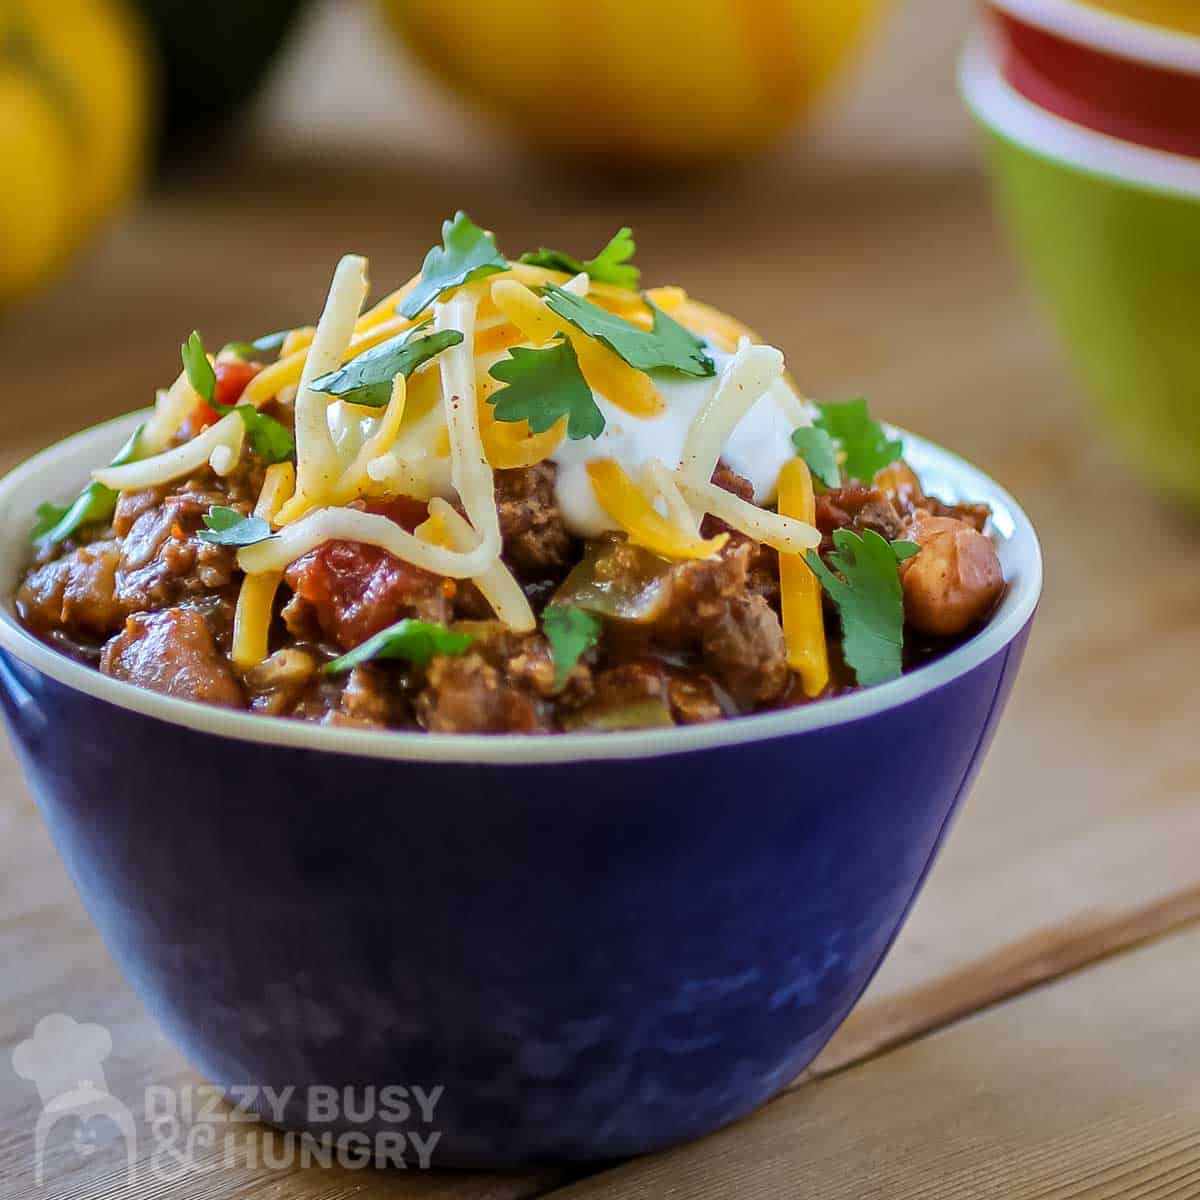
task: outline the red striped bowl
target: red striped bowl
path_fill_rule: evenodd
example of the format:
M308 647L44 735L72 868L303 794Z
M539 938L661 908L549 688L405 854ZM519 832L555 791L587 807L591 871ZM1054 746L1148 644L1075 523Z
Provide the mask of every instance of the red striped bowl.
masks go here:
M1068 0L989 0L1001 41L1004 73L1009 83L1029 100L1052 113L1089 128L1142 146L1200 158L1200 37L1164 29Z

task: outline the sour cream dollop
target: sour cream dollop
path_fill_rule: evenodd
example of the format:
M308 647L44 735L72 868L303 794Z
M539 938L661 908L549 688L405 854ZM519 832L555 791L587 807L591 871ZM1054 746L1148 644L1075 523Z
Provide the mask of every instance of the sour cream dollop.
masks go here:
M648 460L657 459L670 469L679 468L690 428L698 415L714 396L734 356L706 342L706 350L716 366L716 375L699 379L656 371L653 379L665 405L663 413L651 419L633 417L598 393L592 393L605 418L605 428L597 439L565 440L550 458L557 465L556 498L568 527L574 535L588 538L618 527L597 502L586 467L590 461L613 458L636 481ZM773 503L778 477L782 466L796 454L790 437L796 428L811 425L814 413L783 377L771 385L738 423L720 451L723 462L753 485L756 504Z

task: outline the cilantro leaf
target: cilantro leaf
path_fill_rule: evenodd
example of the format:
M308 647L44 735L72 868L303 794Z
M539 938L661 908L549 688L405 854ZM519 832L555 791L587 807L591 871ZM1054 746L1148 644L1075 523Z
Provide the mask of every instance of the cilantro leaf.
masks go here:
M67 540L82 526L112 519L120 494L94 480L87 485L70 505L65 507L44 503L36 509L37 522L31 536L33 541L41 545L58 544ZM142 457L141 437L143 426L139 426L117 453L110 465L121 466ZM51 522L50 517L57 513L57 520Z
M841 486L841 472L838 462L836 446L829 433L822 429L814 427L800 427L792 433L792 441L799 455L808 465L813 475L827 488L833 489Z
M842 528L832 534L836 549L827 556L832 569L812 550L804 558L838 609L843 631L843 653L860 686L869 686L901 677L904 619L903 594L896 563L910 557L920 548L909 542L890 543L871 529L860 535Z
M211 404L215 394L216 382L216 375L198 331L193 331L187 340L181 347L181 355L186 375L192 387L206 402Z
M590 336L604 343L630 365L645 372L657 369L671 369L695 376L708 377L716 374L715 364L705 351L701 341L647 300L654 317L653 331L647 331L559 287L551 286L545 289L545 300L551 310Z
M35 511L36 521L30 535L32 541L36 543L44 539L48 533L58 525L70 510L70 505L62 506L48 502L42 502Z
M442 232L443 246L431 248L425 258L419 283L397 308L401 315L413 318L431 305L447 290L507 269L508 263L499 252L493 235L476 226L464 212L458 211L452 221L443 222Z
M567 434L573 440L598 437L605 427L605 419L581 370L575 349L570 340L560 335L559 339L544 349L513 347L509 352L509 357L494 364L488 374L508 386L488 396L497 420L507 422L527 420L532 433L541 433L551 428L564 417L568 418Z
M573 607L550 606L545 609L543 616L543 631L550 644L555 671L553 688L556 692L561 690L581 656L594 646L599 639L603 626L599 618L585 610Z
M274 537L269 522L256 516L246 517L232 508L221 506L212 506L203 518L206 529L198 535L201 540L215 545L235 547L245 547L269 540Z
M888 437L881 424L870 417L866 401L862 398L846 402L819 404L815 427L828 433L838 444L843 456L842 464L849 478L869 482L877 471L889 465L901 457L903 450L902 442Z
M384 407L390 401L394 377L401 373L407 378L420 366L445 350L462 343L463 334L455 330L447 330L415 339L411 339L411 330L374 347L353 359L340 368L317 379L310 385L313 390L338 396L349 403L373 407Z
M291 458L295 450L294 436L281 422L261 412L253 404L241 404L234 407L213 404L222 415L235 410L241 417L246 428L247 439L253 452L267 463L272 464L285 461Z
M420 667L426 667L434 655L459 655L465 652L476 638L472 634L453 632L443 625L411 619L403 619L369 639L356 648L325 665L324 672L330 674L343 673L365 662L375 659L402 659Z
M581 261L562 252L544 248L521 255L520 262L563 272L574 276L584 272L593 280L636 291L640 280L640 270L629 262L637 250L630 227L622 227L594 259Z
M228 352L234 354L243 361L252 361L256 355L267 355L279 352L291 331L284 330L257 338L250 342L235 342L227 343L223 349L222 353Z
M252 404L227 405L216 402L215 397L217 379L215 371L209 360L200 334L194 330L181 348L183 363L191 386L209 406L222 416L235 411L241 416L251 450L268 463L282 462L290 458L295 450L294 436L281 422L261 412ZM268 335L272 338L280 335Z

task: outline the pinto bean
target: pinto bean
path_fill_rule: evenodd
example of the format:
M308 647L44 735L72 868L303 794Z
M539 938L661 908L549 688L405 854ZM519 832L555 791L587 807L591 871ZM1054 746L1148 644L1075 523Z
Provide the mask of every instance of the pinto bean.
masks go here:
M918 513L906 536L921 546L921 552L900 565L907 621L919 632L939 636L958 635L986 616L1003 591L1004 579L997 552L991 540L968 523L954 518Z

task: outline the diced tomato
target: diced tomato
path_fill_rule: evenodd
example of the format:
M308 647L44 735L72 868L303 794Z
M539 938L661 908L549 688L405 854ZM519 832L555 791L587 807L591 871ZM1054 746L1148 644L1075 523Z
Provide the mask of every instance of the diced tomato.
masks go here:
M216 384L213 397L215 404L223 406L234 405L239 400L247 385L262 369L259 365L232 360L215 363ZM221 415L217 409L202 400L192 414L192 432L199 433L218 421Z
M447 601L440 578L402 561L383 550L355 542L337 541L328 543L296 560L286 571L285 580L295 593L310 604L323 634L345 651L353 648L370 637L407 616L432 621L445 621L447 614Z
M215 365L216 383L214 397L216 404L223 406L233 405L239 400L247 385L262 370L259 365L233 360L220 361Z

